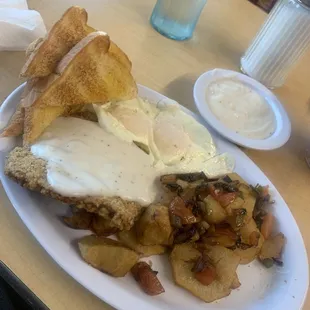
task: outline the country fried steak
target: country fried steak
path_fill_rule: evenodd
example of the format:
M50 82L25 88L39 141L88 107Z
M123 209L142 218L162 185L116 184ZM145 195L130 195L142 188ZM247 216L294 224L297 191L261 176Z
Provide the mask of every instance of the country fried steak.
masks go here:
M93 197L89 196L79 197L66 197L55 192L49 184L47 180L47 163L45 160L35 157L31 152L29 148L21 147L17 147L9 153L5 166L5 173L7 176L26 188L33 191L37 191L44 195L58 200L64 203L84 209L89 212L97 213L104 218L111 221L111 225L121 230L129 230L133 225L143 208L137 203L123 200L119 197Z

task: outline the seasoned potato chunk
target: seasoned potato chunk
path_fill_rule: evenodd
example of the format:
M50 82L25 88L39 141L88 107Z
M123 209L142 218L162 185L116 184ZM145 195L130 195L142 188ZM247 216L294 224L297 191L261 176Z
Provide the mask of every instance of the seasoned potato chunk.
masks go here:
M241 283L238 277L237 273L235 273L235 276L231 286L231 289L236 289L240 287L241 285Z
M111 221L104 218L103 217L96 214L93 217L91 228L91 229L96 235L101 236L107 236L115 234L118 230L116 227L111 226Z
M238 189L242 194L242 200L239 198L235 200L236 201L231 204L230 208L233 209L241 208L246 210L245 221L246 224L252 217L253 216L253 212L256 200L255 196L254 196L250 187L248 183L243 180L239 175L235 173L230 173L232 174L228 174L228 175L232 181L238 181L241 183L238 185ZM242 202L243 199L243 204Z
M240 181L238 182L243 183L247 184L247 182L238 174L234 172L233 173L227 174L229 178L233 181Z
M225 212L226 211L228 216L226 220L227 224L228 222L233 229L233 230L237 231L243 226L247 223L248 219L247 215L247 211L243 206L245 203L244 199L240 198L241 197L236 197L236 199L225 208Z
M141 256L139 257L147 257L149 256L162 254L166 252L166 247L161 245L148 245L146 246L139 243L137 239L135 229L133 228L132 230L119 232L117 235L119 240L125 245L135 251Z
M246 210L245 222L249 222L253 217L253 212L256 201L256 199L250 192L247 194L243 193L244 199L244 203L242 207L243 208Z
M131 270L133 275L135 279L139 284L143 291L147 294L151 296L155 296L164 293L165 291L162 285L157 276L157 272L152 270L151 266L145 262L137 262Z
M264 242L264 239L262 235L259 231L254 220L253 221L253 217L247 224L240 229L241 241L243 245L250 246L247 248L241 248L243 247L238 248L233 252L240 257L240 264L247 264L253 261L257 256L261 249Z
M259 255L259 259L262 261L269 258L275 259L279 259L281 256L282 251L286 241L285 237L282 233L278 233L278 234L273 237L272 237L265 241L261 249L261 251Z
M72 212L71 216L65 216L63 217L63 221L70 227L74 229L90 229L93 217L93 214L86 211L82 209L83 210L72 208Z
M220 246L206 247L207 254L216 269L216 279L209 285L204 285L196 279L192 269L194 267L195 263L202 255L192 244L188 243L186 244L176 245L170 255L170 261L172 266L174 281L180 286L186 289L196 296L207 302L211 302L220 298L222 298L230 294L232 285L236 275L236 269L239 263L240 258L237 256L230 250Z
M257 248L252 247L250 248L244 249L238 248L234 250L234 253L240 257L240 264L241 264L245 265L250 263L257 257L258 253L258 252Z
M119 230L115 227L111 226L111 221L106 219L101 216L97 214L88 212L86 210L73 207L71 209L72 213L71 216L64 216L63 221L70 227L74 229L88 229L93 231L96 235L103 236L108 236L114 234Z
M203 216L206 221L210 224L217 224L222 222L226 219L227 215L224 209L219 203L219 202L214 199L211 195L208 195L204 200L204 205L201 206Z
M172 232L172 227L170 223L169 213L167 207L162 205L157 204L155 205L150 205L144 212L139 220L136 224L136 232L138 240L142 245L169 245L170 241L170 236Z
M206 244L211 246L214 245L219 245L228 248L233 247L235 246L237 241L238 241L238 237L237 235L228 224L221 224L219 225L215 225L212 227L202 236L201 241Z
M138 260L139 257L137 253L130 249L126 247L121 243L117 241L104 237L100 237L93 235L89 235L79 240L78 245L82 256L85 261L94 267L113 276L117 277L121 277L125 276L128 271L133 267Z

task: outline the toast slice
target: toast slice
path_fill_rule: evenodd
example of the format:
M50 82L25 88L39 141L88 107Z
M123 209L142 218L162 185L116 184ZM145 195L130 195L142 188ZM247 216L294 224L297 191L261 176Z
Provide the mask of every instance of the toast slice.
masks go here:
M25 87L21 100L15 112L11 118L9 123L5 128L0 135L0 137L10 137L19 136L24 133L24 145L31 138L28 138L36 133L32 131L38 128L45 129L55 118L61 115L66 116L73 116L84 119L93 121L97 121L97 117L92 105L81 105L62 107L46 107L43 109L33 109L32 106L33 102L39 97L58 76L56 74L52 74L47 77L28 80Z
M15 112L11 118L8 124L2 132L0 137L10 137L19 136L24 133L24 128L26 124L25 122L25 118L29 119L29 108L32 104L46 89L58 76L54 74L52 74L47 77L31 79L27 81L22 95L21 100L17 107Z
M30 91L34 91L34 87L37 81L37 79L32 79L27 81L21 97L20 103L17 106L15 111L6 127L3 130L0 135L0 137L14 137L22 135L24 130L24 123L25 111L23 103L25 100L28 101L27 97L29 97Z
M59 61L68 53L70 49L82 39L95 30L91 27L87 25L87 18L88 18L86 10L77 6L73 6L67 10L58 22L56 22L48 34L46 38L37 40L27 49L28 58L20 73L20 77L30 78L49 76L54 71Z
M132 99L137 96L137 86L131 74L128 63L123 52L114 44L110 53L110 46L106 39L105 33L97 31L90 34L76 45L71 50L61 61L57 67L56 71L60 76L33 105L38 106L54 106L84 104L97 103L102 104L111 101L119 101Z
M92 121L97 121L97 117L94 110L88 109L87 105L63 106L50 106L41 108L37 108L32 105L24 108L25 112L24 116L23 141L24 146L30 145L36 138L40 136L45 129L58 117L63 116L72 116ZM89 108L92 108L91 104Z
M25 108L24 129L23 141L23 145L28 145L33 142L36 138L40 136L45 129L50 125L53 120L60 116L64 114L66 110L65 106L38 108L32 107L34 106L30 106Z
M128 57L115 43L111 41L109 50L109 54L116 58L118 61L120 63L130 71L131 71L132 67L132 64Z
M35 40L31 43L29 45L26 50L25 55L26 53L26 59L28 59L32 53L36 50L37 46L44 41L44 38L39 38Z
M56 70L59 75L33 103L29 107L25 107L25 114L24 145L28 145L35 141L49 124L58 116L72 113L72 110L82 106L94 103L104 104L110 101L128 100L137 97L137 87L129 69L131 64L126 55L114 44L110 53L110 41L108 36L103 32L93 32L76 44L72 49L60 62Z
M25 113L24 108L20 103L17 107L17 108L10 120L7 126L5 127L0 135L0 137L15 137L19 136L23 133L24 123L24 117Z

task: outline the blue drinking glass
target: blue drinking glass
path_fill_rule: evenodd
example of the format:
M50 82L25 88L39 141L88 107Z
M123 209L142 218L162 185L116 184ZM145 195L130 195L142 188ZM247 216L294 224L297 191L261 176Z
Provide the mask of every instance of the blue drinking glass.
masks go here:
M200 15L205 5L207 0L158 0L155 6L151 16L150 21L155 30L167 37L176 40L185 40L191 38L192 36Z

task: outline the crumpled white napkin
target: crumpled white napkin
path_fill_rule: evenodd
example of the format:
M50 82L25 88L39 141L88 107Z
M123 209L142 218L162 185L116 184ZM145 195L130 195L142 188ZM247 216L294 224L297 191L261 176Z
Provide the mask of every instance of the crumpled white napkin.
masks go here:
M46 27L40 14L36 11L32 10L28 10L27 0L0 0L0 51L18 51L25 50L31 42L40 37L44 37L46 34Z

